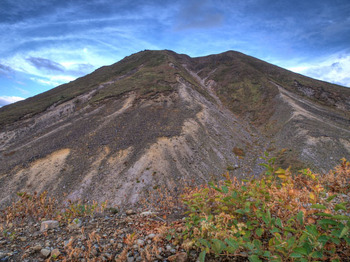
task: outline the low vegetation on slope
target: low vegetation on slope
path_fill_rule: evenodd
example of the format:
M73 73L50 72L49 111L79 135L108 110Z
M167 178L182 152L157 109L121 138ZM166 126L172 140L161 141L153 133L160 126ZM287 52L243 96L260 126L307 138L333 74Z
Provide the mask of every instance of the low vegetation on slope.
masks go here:
M47 253L48 261L118 261L133 260L135 255L144 261L157 261L165 258L171 261L233 261L346 261L350 256L350 163L343 159L340 165L326 175L317 175L307 169L292 175L289 169L275 168L275 159L266 157L266 173L259 179L239 181L226 175L226 180L197 188L188 188L181 197L183 203L173 207L173 213L181 207L188 211L184 219L170 220L171 214L162 215L158 212L143 212L140 217L130 210L126 212L128 216L122 215L112 220L110 213L116 214L118 210L111 208L101 215L106 205L75 203L69 203L64 207L45 193L31 195L24 193L19 194L21 200L2 210L0 218L0 227L2 234L0 244L10 246L19 241L28 241L19 228L26 229L43 220L54 219L60 222L61 231L47 231L28 235L35 241L46 240L69 228L64 237L72 236L67 243L59 249ZM24 246L19 255L23 258L28 258L36 252L31 242ZM97 223L98 229L89 231L89 223ZM119 244L115 239L120 237L121 232L126 233ZM174 200L174 198L163 199L163 204ZM87 221L84 227L79 228L80 221ZM145 217L154 214L150 220ZM103 228L108 220L108 228ZM129 229L123 231L122 226Z
M271 157L266 165L267 172L261 179L241 181L227 177L225 181L218 184L211 183L205 187L196 189L183 197L185 203L189 209L184 230L181 235L183 245L189 249L196 248L202 250L199 257L203 262L207 253L230 257L245 257L252 261L345 261L350 255L350 163L342 159L342 164L326 175L322 176L317 175L308 170L302 170L298 175L292 175L289 169L275 169L274 164L275 159Z

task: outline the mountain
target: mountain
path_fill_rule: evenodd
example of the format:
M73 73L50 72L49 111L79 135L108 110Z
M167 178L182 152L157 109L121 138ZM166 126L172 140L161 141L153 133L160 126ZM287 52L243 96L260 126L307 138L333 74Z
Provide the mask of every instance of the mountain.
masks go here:
M108 200L115 205L139 202L158 188L166 188L176 193L187 183L202 184L214 179L220 179L222 174L228 172L239 179L258 175L263 171L260 158L266 151L277 157L277 164L283 167L292 165L294 169L309 167L318 172L325 172L338 163L339 159L350 155L350 89L305 77L238 52L230 51L221 54L195 58L165 50L161 51L145 51L134 54L110 66L103 67L88 75L31 98L0 108L0 204L9 203L18 191L38 191L47 190L56 198Z

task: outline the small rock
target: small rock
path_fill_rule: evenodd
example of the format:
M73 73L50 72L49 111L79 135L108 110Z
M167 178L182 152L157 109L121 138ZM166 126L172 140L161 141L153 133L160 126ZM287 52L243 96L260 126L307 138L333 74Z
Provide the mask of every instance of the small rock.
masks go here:
M34 250L32 251L39 252L42 248L42 246L40 245L35 245L32 249Z
M24 242L28 239L25 237L19 237L19 240L23 242Z
M134 262L135 261L134 257L128 257L127 260L127 262Z
M127 210L126 213L126 215L132 215L136 214L136 212L130 209L131 210Z
M153 233L152 233L148 235L147 238L148 239L153 239L156 235Z
M49 256L51 252L50 250L46 249L42 249L40 252L42 256L43 257L45 258L49 257Z
M41 226L40 231L42 232L47 230L50 229L58 228L59 226L59 222L54 220L50 220L46 221L43 221L41 224Z
M40 231L36 231L38 232L34 232L32 236L33 237L35 238L40 235Z
M167 257L169 258L167 259L171 262L175 261L178 262L183 262L187 261L187 254L186 252L182 252L177 254Z
M69 229L74 230L74 229L78 229L82 226L82 222L81 220L76 218L77 219L73 219L73 220L68 226Z
M144 212L143 212L139 215L143 217L148 216L153 216L159 214L157 212L148 211Z
M61 253L60 253L59 249L53 249L51 252L51 257L54 258L55 258L59 257Z
M144 240L139 239L136 241L137 245L142 246L144 245Z
M34 252L33 248L31 247L30 247L26 249L25 252L26 253L33 254Z
M92 249L91 254L96 257L98 255L98 251L96 249Z
M0 259L2 259L6 257L8 255L6 253L0 252Z
M164 258L160 255L157 255L156 253L156 258L162 260Z
M118 209L114 208L109 208L109 211L113 214L117 214L118 213Z
M169 245L167 245L166 248L167 251L169 251L173 248Z
M67 247L70 243L74 241L74 238L72 237L68 240L64 241L64 247Z
M117 248L119 249L123 248L123 244L119 243L118 242Z

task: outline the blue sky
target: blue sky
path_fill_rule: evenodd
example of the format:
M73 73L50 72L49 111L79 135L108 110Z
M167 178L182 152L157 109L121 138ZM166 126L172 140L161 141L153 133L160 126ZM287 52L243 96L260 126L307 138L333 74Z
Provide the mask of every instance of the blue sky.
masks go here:
M195 57L224 52L228 50L236 50L291 70L316 78L350 87L350 0L344 0L198 0L171 1L165 0L154 1L92 0L0 0L0 106L32 96L91 72L99 67L114 63L128 55L146 49L168 49Z

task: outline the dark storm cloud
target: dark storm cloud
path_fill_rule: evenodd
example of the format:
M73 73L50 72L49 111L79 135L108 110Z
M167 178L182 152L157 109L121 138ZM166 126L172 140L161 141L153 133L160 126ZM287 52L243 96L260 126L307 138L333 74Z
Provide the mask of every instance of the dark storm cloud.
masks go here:
M66 69L60 64L55 62L48 59L36 57L31 57L26 59L29 62L35 67L40 70L45 69L43 70L53 71L62 72Z

